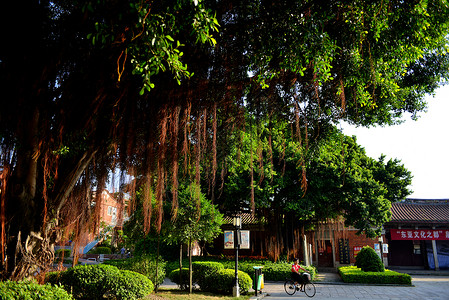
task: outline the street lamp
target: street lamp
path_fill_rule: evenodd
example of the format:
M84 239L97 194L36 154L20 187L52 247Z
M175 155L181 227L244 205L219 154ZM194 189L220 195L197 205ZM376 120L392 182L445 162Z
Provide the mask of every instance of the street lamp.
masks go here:
M241 222L241 216L236 215L233 219L233 223L235 231L234 234L234 238L235 258L235 285L233 289L233 295L234 297L238 297L240 296L239 292L238 273L238 252L241 242L240 230L242 225Z

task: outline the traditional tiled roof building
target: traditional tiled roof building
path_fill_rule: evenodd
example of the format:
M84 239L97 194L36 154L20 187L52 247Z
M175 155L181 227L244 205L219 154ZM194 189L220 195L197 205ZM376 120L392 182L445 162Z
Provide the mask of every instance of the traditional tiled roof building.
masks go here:
M384 224L381 237L369 238L363 234L357 235L358 230L352 227L346 228L341 221L341 226L333 226L328 222L315 227L313 231L301 232L297 231L296 239L288 240L288 235L282 236L283 252L287 251L287 257L298 257L305 263L310 263L320 268L334 268L355 263L356 256L363 246L369 245L381 256L385 265L391 268L445 269L449 269L449 199L406 199L408 200L392 204L390 222ZM264 217L255 217L248 213L243 213L241 217L243 237L248 238L247 247L240 248L239 255L248 256L269 256L269 237L268 232L272 226ZM211 254L234 255L233 238L227 238L227 234L234 232L233 217L229 216L224 218L223 229L225 233L215 240L214 247L209 250ZM230 242L231 246L226 244Z
M408 199L402 202L393 203L391 211L392 215L391 221L384 225L386 238L389 245L388 262L390 266L423 268L434 269L449 269L449 199L442 199L438 200L428 199Z

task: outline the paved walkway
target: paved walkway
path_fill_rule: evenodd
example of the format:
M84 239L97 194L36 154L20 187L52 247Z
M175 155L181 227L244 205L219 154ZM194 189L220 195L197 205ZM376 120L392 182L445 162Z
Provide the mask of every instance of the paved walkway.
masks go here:
M434 300L449 299L449 276L444 276L449 274L448 272L436 273L434 272L427 275L423 275L411 274L412 278L412 286L376 285L350 284L343 283L337 273L320 273L318 279L322 281L315 282L316 290L316 294L313 298L314 300L331 299L365 299L369 300L380 299L386 299L397 300L410 299L414 300L429 299ZM292 296L287 295L283 286L283 282L266 282L264 287L263 294L258 297L252 297L251 299L277 300L296 299L298 298L309 299L304 293L298 292Z
M375 300L379 299L384 300L420 300L424 299L437 300L449 299L449 271L443 271L439 272L431 271L400 271L412 275L412 286L380 285L352 284L348 284L343 282L338 274L329 272L318 274L318 281L314 282L316 289L316 295L311 299L318 300L328 299L341 300L351 300L356 299ZM263 293L258 295L258 297L253 296L251 299L276 300L301 299L309 299L303 292L296 292L292 297L285 293L283 282L269 282L264 283ZM178 286L167 278L161 286L175 288ZM251 294L254 295L254 291L250 290Z

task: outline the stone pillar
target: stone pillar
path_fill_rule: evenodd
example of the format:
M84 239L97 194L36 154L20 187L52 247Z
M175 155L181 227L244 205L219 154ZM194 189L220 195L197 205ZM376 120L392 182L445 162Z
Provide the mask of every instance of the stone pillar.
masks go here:
M310 266L309 256L308 251L308 247L306 235L303 235L303 251L304 263L306 266Z
M309 256L310 264L313 264L313 256L312 258L313 253L312 244L308 244L309 248L308 247L309 251Z
M433 258L434 256L435 269L436 271L439 270L439 265L437 253L436 240L432 240L431 243L432 241ZM435 227L432 227L432 229L435 229Z
M332 247L332 258L333 262L332 263L333 267L336 267L336 258L335 241L335 237L333 229L330 233L330 240Z

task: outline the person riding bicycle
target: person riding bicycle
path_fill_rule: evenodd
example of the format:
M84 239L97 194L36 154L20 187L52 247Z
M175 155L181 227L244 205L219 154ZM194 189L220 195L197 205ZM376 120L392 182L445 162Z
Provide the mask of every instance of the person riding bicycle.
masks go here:
M295 258L291 270L292 271L291 276L292 278L295 282L295 284L301 284L300 289L301 291L304 284L304 279L299 271L300 270L301 270L305 272L308 270L306 270L299 265L299 259Z

